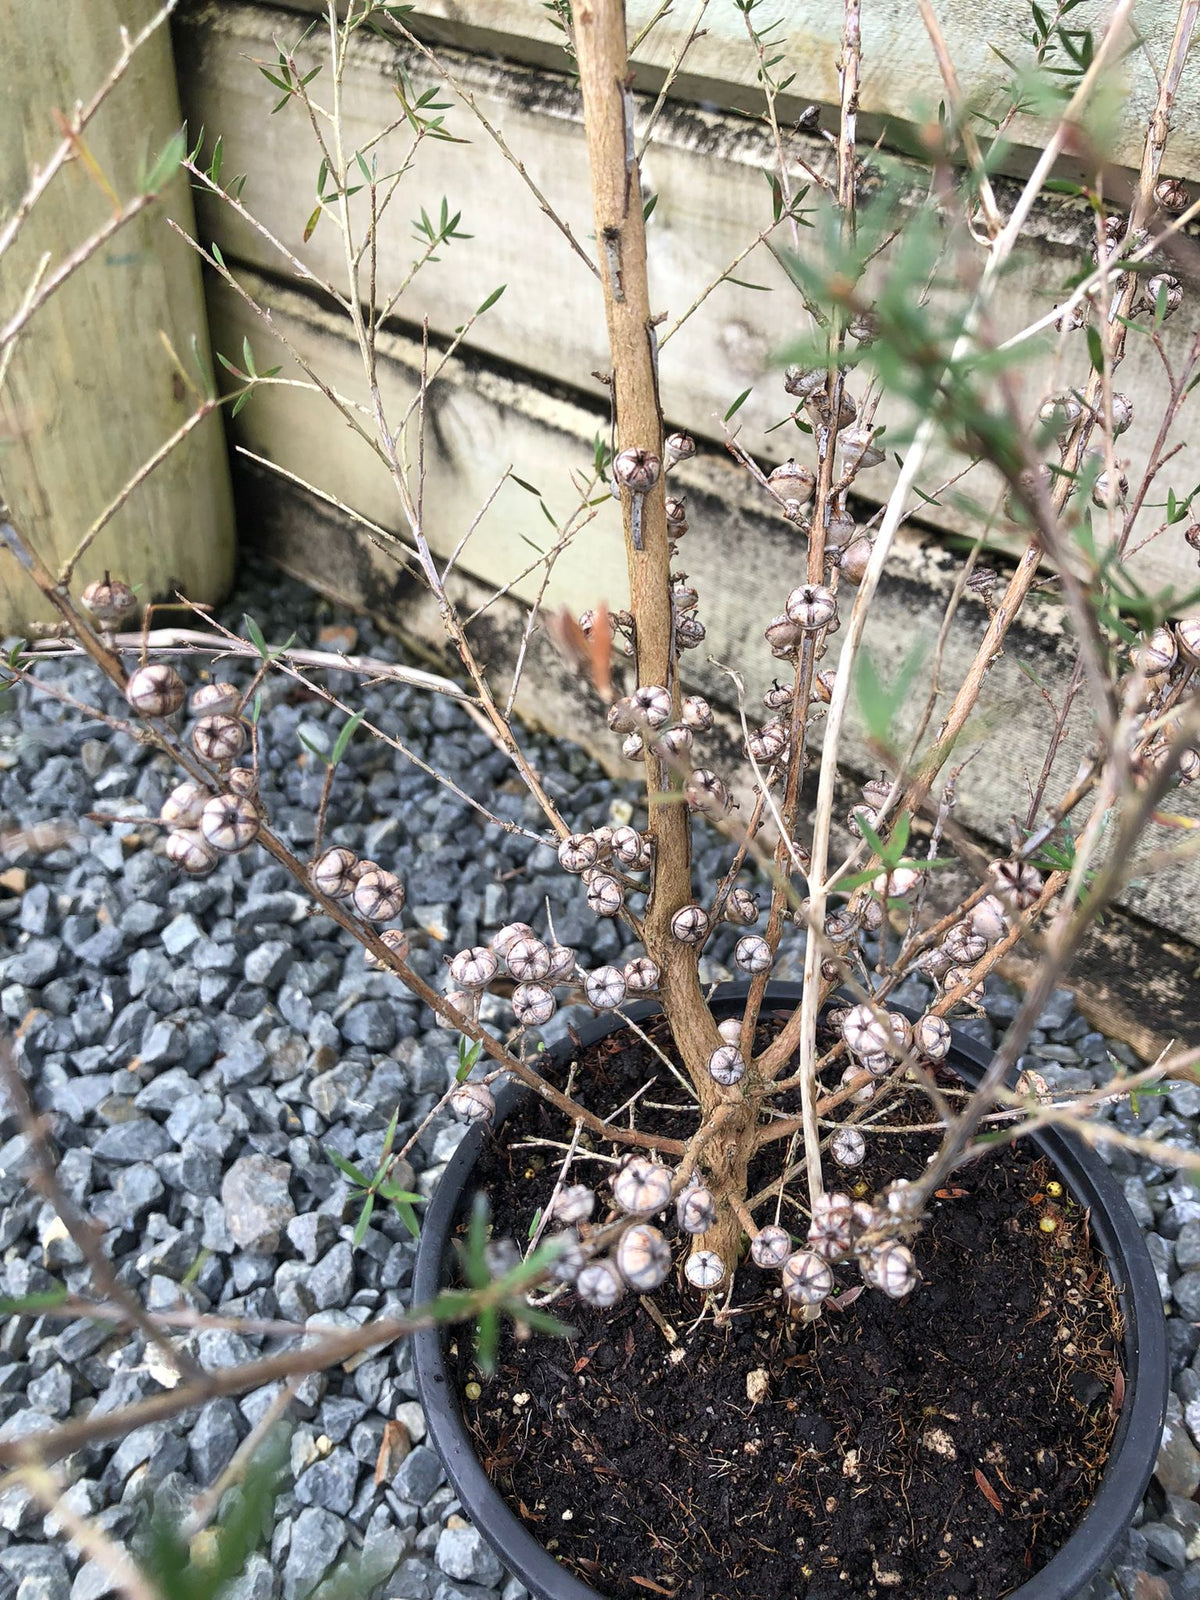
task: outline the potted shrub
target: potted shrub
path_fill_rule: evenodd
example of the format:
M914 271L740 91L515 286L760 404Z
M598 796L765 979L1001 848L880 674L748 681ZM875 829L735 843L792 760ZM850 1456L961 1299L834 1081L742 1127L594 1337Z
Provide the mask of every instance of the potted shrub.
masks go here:
M322 391L388 469L412 558L437 601L464 683L400 673L465 701L504 751L544 817L543 838L594 914L621 925L637 953L588 971L548 927L517 924L448 957L443 987L411 961L401 876L323 837L342 740L330 751L312 855L303 860L276 829L259 792L256 694L267 673L284 671L347 710L346 740L363 722L319 677L326 670L374 675L379 663L200 629L121 632L135 599L117 577L75 595L22 536L20 507L5 512L4 539L64 620L58 636L13 652L12 675L39 688L38 660L84 650L124 698L124 724L177 761L183 778L162 809L165 853L181 872L203 874L223 855L261 847L305 885L316 905L461 1037L460 1068L442 1100L470 1126L427 1218L417 1276L418 1298L482 1316L479 1346L427 1329L416 1351L431 1427L464 1502L513 1568L541 1595L862 1593L1067 1595L1089 1579L1133 1513L1153 1465L1167 1382L1160 1305L1145 1246L1090 1146L1117 1138L1104 1107L1191 1065L1186 1053L1068 1098L1018 1066L1033 1027L1095 916L1120 888L1168 789L1198 770L1200 623L1123 586L1121 558L1162 456L1132 492L1117 452L1132 409L1113 384L1129 338L1154 338L1184 297L1174 272L1189 196L1161 171L1166 129L1193 23L1184 6L1135 189L1119 209L1103 198L1102 170L1077 187L1095 237L1095 261L1036 326L1002 340L992 326L993 297L1044 185L1121 47L1124 9L1073 65L1035 172L1000 199L947 62L948 121L927 149L945 237L900 214L900 192L858 150L859 10L848 0L841 48L841 119L803 215L767 32L744 10L779 156L771 223L812 331L785 325L784 413L796 454L766 473L729 426L727 445L795 536L795 568L763 579L763 637L746 643L776 671L760 715L731 671L739 767L716 759L719 715L687 682L706 604L682 568L690 517L679 483L697 444L663 421L623 8L618 0L578 0L568 22L593 179L594 257L609 337L614 438L580 493L580 514L617 502L628 562L629 608L546 619L645 791L630 822L576 832L545 786L483 662L426 533L423 460L429 368L402 419L390 416L378 377L377 217L394 177L349 147L301 48L282 51L271 82L336 137L323 154L320 207L345 242L343 301L363 359L367 403L347 401L293 349L287 381ZM934 443L947 442L999 476L1007 520L1028 542L1006 582L967 555L946 622L968 589L987 605L987 624L954 696L915 680L886 686L867 665L862 644L898 529ZM1044 557L1055 566L1078 660L1029 810L1008 851L990 861L955 823L955 752ZM954 1026L1019 941L1036 940L1038 974L998 1049L986 1052ZM1010 379L1043 328L1082 356L1073 383L1023 408ZM369 3L329 19L331 79L370 22L444 70L393 8ZM880 772L848 803L840 761L852 701L858 700ZM249 669L196 690L185 728L176 651L220 652ZM973 231L987 241L981 267L958 295L928 297L943 249L966 250ZM402 1162L424 1125L362 1181L364 1204L412 1204ZM901 468L881 513L865 518L851 492L882 459L883 418ZM177 153L197 184L259 229L212 150ZM1071 711L1091 717L1093 744L1069 785L1050 782ZM581 1000L599 1020L548 1052L535 1045L563 999ZM733 929L737 986L713 989L705 956ZM700 882L692 861L696 831L727 845L720 876ZM246 355L227 396L239 406L277 376ZM405 128L439 137L440 116L404 82ZM787 940L804 951L801 984L772 982ZM457 217L429 226L422 266L454 239ZM920 1009L896 997L914 971L934 986ZM938 876L956 857L970 880L946 898ZM895 714L906 691L922 706L903 740ZM249 298L218 252L193 241L231 288ZM1187 396L1174 382L1161 419L1164 439ZM492 1235L468 1200L480 1185L491 1194ZM465 1229L465 1297L448 1244ZM515 659L519 679L540 596Z

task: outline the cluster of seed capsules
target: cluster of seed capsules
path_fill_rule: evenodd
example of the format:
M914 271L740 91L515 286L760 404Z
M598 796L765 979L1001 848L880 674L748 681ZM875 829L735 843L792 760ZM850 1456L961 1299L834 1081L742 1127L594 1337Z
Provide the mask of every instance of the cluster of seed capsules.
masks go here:
M242 693L234 684L213 681L195 690L187 706L194 720L188 737L193 751L211 772L211 784L188 780L177 785L165 799L159 819L167 829L166 857L185 873L200 876L213 870L221 856L243 851L257 839L262 824L254 770L234 765L249 747L249 726L241 715ZM187 691L178 673L166 662L156 662L136 667L125 683L125 697L132 710L142 717L158 720L172 716L183 707Z
M1148 776L1160 762L1170 759L1176 731L1171 711L1178 702L1184 683L1200 665L1200 617L1184 617L1171 625L1165 624L1155 628L1134 651L1134 665L1145 680L1143 721L1159 724L1146 749L1136 758L1135 769L1139 776ZM1184 784L1200 779L1200 751L1189 746L1177 754L1178 776Z
M562 1187L552 1201L551 1215L558 1228L547 1237L558 1248L550 1269L555 1279L571 1285L582 1301L599 1308L613 1307L628 1290L647 1294L665 1282L673 1267L672 1244L654 1219L673 1209L680 1234L693 1240L712 1229L718 1217L713 1193L695 1177L677 1193L671 1169L647 1156L632 1155L616 1170L610 1185L611 1207L598 1228L592 1223L598 1195L583 1183ZM915 1209L902 1179L885 1190L878 1206L835 1192L823 1193L814 1207L806 1239L799 1249L785 1228L773 1223L760 1228L749 1240L749 1256L760 1269L779 1272L782 1292L797 1308L812 1311L835 1290L834 1266L854 1259L865 1284L897 1299L910 1293L918 1278L912 1252L893 1235L913 1222ZM708 1293L720 1289L726 1278L725 1264L714 1250L690 1248L683 1262L683 1276L695 1289ZM613 1224L623 1225L615 1245L598 1254L592 1240L610 1237Z
M574 949L540 939L527 923L511 923L500 929L490 943L459 951L449 962L447 999L461 1014L477 1019L482 997L494 980L507 976L515 982L511 1003L518 1026L545 1026L557 1009L556 988L580 986L586 1001L598 1012L617 1009L625 1003L655 996L661 976L658 964L648 955L635 956L622 967L605 964L591 970L580 969ZM564 840L559 851L575 860L597 861L603 848L621 849L624 834L640 839L633 828L601 829ZM742 970L750 974L768 972L774 958L766 939L747 933L735 947L735 960ZM708 1067L714 1079L721 1084L734 1084L745 1074L745 1063L732 1040L713 1051ZM673 935L683 944L694 944L704 937L710 926L709 914L697 905L687 905L672 920ZM589 904L601 898L606 908L612 897L606 887L607 873L598 873L588 884ZM734 891L740 895L734 906L736 917L750 920L757 915L757 903L748 891ZM486 1100L478 1111L467 1096L459 1109L468 1116L491 1113Z

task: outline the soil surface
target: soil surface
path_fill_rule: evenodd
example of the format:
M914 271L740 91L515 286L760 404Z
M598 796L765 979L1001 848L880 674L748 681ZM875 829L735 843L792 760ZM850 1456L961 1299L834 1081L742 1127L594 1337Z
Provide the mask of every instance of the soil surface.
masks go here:
M839 1294L816 1324L798 1323L780 1294L778 1274L740 1266L729 1316L717 1322L678 1272L650 1299L630 1294L616 1309L601 1313L563 1293L553 1307L574 1330L570 1338L503 1336L492 1376L477 1373L467 1338L450 1343L451 1369L482 1392L462 1405L485 1467L503 1495L546 1547L609 1600L823 1600L851 1596L923 1600L1002 1597L1042 1567L1077 1525L1098 1486L1124 1390L1117 1352L1120 1324L1110 1277L1090 1239L1087 1216L1056 1183L1053 1168L1030 1147L1017 1146L965 1168L942 1195L914 1246L922 1282L904 1302L862 1292L854 1265L838 1268ZM522 1240L552 1187L562 1153L528 1141L564 1138L559 1117L531 1098L506 1122L477 1170L499 1232ZM680 1106L683 1093L644 1044L617 1034L581 1057L575 1092L596 1110L610 1111L653 1078L642 1101ZM893 1177L915 1175L934 1144L928 1135L899 1134L872 1139L857 1192L873 1193ZM686 1135L691 1113L645 1112L638 1124ZM783 1145L772 1145L751 1178L762 1185L778 1174ZM898 1100L890 1124L926 1116L926 1102ZM798 1209L781 1218L799 1240L807 1223Z

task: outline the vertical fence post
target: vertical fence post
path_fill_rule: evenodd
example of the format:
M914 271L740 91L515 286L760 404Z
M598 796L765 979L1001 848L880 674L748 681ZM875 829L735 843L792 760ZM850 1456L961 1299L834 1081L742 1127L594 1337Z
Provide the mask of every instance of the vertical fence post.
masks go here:
M190 248L168 227L168 215L190 231L195 227L190 191L184 174L176 174L155 202L117 231L37 313L17 344L0 397L0 483L14 515L48 564L57 570L138 471L200 407L212 366L199 264ZM80 563L71 585L75 591L107 568L136 586L140 600L167 597L177 588L201 602L219 600L231 581L234 553L233 506L221 413L207 414L115 511ZM143 174L181 125L169 29L163 24L144 45L84 133L85 150L55 175L0 264L0 326L17 310L40 260L49 253L50 271L115 214L112 194L126 204L138 194ZM57 115L92 97L121 53L121 27L133 34L154 15L155 0L57 0L52 6L0 0L0 225L13 212L30 179L62 138ZM0 633L11 634L46 616L45 602L8 560L0 560Z

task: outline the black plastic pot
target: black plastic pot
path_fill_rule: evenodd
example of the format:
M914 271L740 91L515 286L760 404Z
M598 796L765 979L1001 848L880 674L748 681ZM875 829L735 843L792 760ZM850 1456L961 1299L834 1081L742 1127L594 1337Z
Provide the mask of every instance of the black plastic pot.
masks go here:
M1030 1137L1053 1162L1075 1199L1090 1210L1091 1233L1108 1260L1123 1310L1125 1394L1109 1461L1094 1501L1078 1528L1042 1570L1010 1594L1009 1600L1072 1600L1088 1586L1128 1530L1152 1475L1164 1421L1170 1376L1160 1292L1143 1236L1118 1187L1100 1159L1069 1134L1048 1130ZM448 1372L439 1331L417 1332L412 1343L415 1373L431 1439L465 1511L505 1565L540 1600L602 1600L598 1593L553 1558L505 1503L484 1472L462 1417L457 1390ZM413 1304L427 1303L447 1283L451 1267L450 1241L454 1225L470 1192L470 1176L487 1133L477 1126L468 1132L451 1161L425 1214L414 1274ZM949 1063L968 1084L978 1082L991 1054L972 1038L955 1031ZM746 984L720 988L711 1003L718 1016L741 1011ZM765 1010L776 1004L791 1010L802 997L798 985L776 984L769 988ZM620 1019L600 1018L579 1032L584 1047L622 1026ZM498 1097L498 1119L502 1119L526 1092L510 1085ZM629 1012L637 1021L656 1012L648 1003Z

